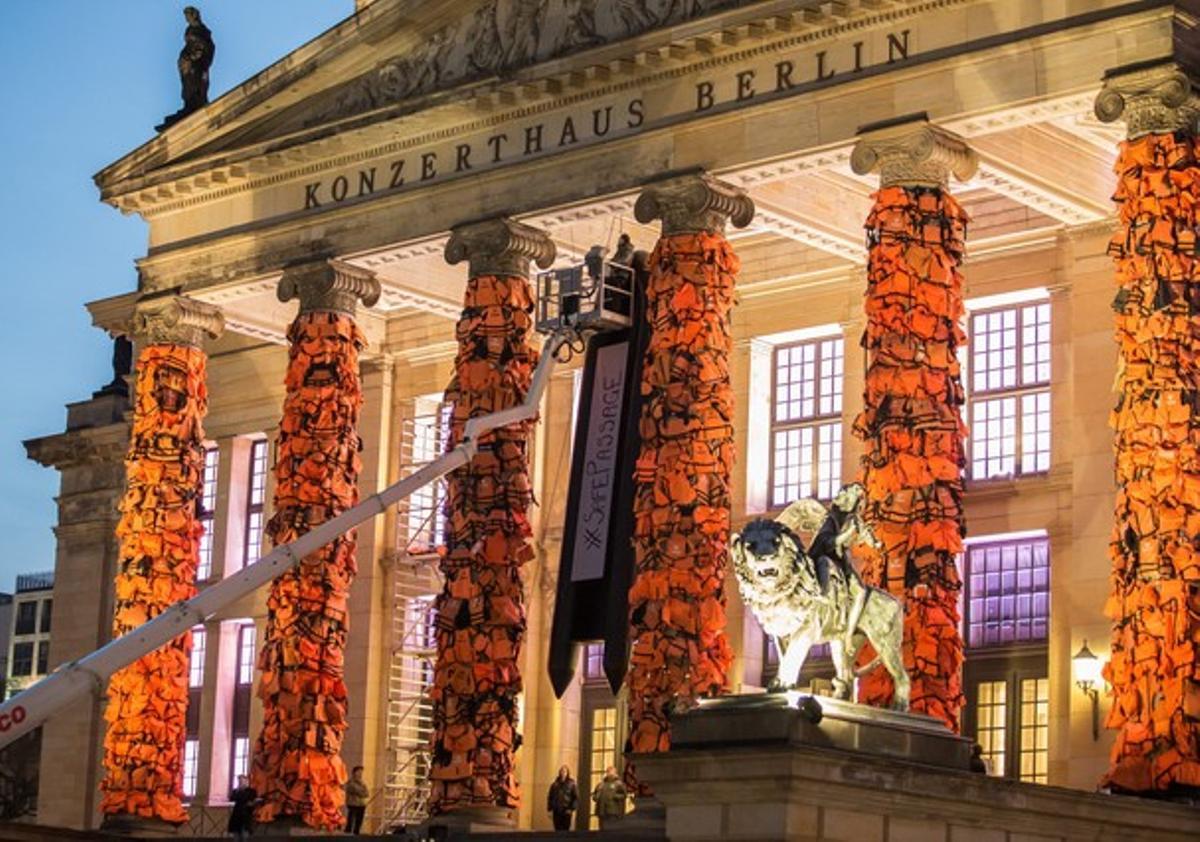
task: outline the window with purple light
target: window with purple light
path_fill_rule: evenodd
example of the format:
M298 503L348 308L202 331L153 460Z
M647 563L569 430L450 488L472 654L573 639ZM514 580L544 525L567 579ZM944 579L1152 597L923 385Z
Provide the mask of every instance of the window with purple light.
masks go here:
M772 422L771 427L770 508L779 508L797 499L814 496L820 499L831 499L839 488L841 477L842 424L842 387L844 376L844 341L839 335L777 346L773 355Z
M603 660L605 648L603 643L590 643L584 645L583 660L583 676L585 681L601 681L605 680Z
M972 544L966 550L965 568L964 619L968 650L1045 641L1048 637L1049 605L1049 547L1047 537L1031 538Z

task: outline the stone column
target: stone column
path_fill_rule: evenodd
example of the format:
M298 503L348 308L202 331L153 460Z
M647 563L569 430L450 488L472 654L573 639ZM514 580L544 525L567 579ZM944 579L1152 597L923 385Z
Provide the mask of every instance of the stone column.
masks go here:
M961 415L965 399L956 351L966 339L961 327L965 312L962 262L967 216L947 190L951 174L963 182L976 171L976 156L962 139L918 117L862 130L850 162L856 174L880 173L881 184L866 224L869 245L864 342L867 358L863 410L854 423L854 432L864 442L861 478L866 489L867 517L884 547L864 570L864 578L903 599L905 607L903 659L911 682L910 709L941 719L954 731L959 730L959 714L964 702L961 681L963 650L957 603L961 585L956 565L965 529L962 502L966 428ZM859 701L877 705L901 704L886 673L878 668L860 682Z
M347 723L347 699L344 670L350 584L356 571L354 532L349 532L309 556L273 581L268 601L268 620L258 663L262 676L258 692L263 704L263 724L253 751L251 779L264 802L257 812L259 821L332 830L343 827L344 785L348 776L340 754ZM273 514L265 528L275 545L288 543L356 504L361 442L357 428L362 399L357 355L367 342L355 322L357 304L374 305L381 291L374 274L336 261L317 261L286 269L276 290L281 301L299 300L299 313L289 328L289 364L285 380L286 393L276 454Z
M223 317L218 309L169 292L141 298L126 331L139 345L130 443L126 459L126 486L116 533L121 545L115 583L113 637L119 637L162 613L166 608L195 594L195 576L201 527L196 517L196 502L201 492L204 436L202 422L207 409L205 338L216 338L223 328ZM182 803L182 768L188 698L189 632L114 674L108 684L101 806L109 825L130 828L157 822L180 824L188 819Z
M66 432L24 442L29 458L61 472L57 512L54 600L58 606L72 606L54 618L49 665L52 669L86 655L109 641L112 625L112 582L117 569L118 547L115 531L125 479L124 458L129 442L129 425L125 419L130 405L127 395L115 390L98 392L89 400L68 405ZM91 695L68 706L41 727L41 773L38 788L38 822L47 826L86 830L99 826L98 791L103 735L102 705Z
M645 307L651 331L642 377L641 449L636 468L634 539L637 569L629 597L632 650L628 677L630 734L626 750L636 753L667 751L670 745L669 714L678 705L694 705L698 698L724 692L732 655L726 636L725 583L734 455L734 411L730 372L732 344L730 320L740 262L723 234L728 221L741 229L752 221L755 206L743 191L704 174L693 174L648 186L635 203L636 220L644 224L661 219L663 231L650 258ZM624 776L636 794L650 795L648 788L638 783L634 763L627 763Z
M431 692L434 728L430 814L452 816L455 823L508 824L521 799L515 773L515 755L518 745L518 697L523 688L519 660L526 629L522 566L533 557L528 511L532 499L528 453L530 421L501 429L482 437L476 459L448 477L446 554L439 561L445 584L435 603L437 631L434 685ZM501 217L455 228L444 252L449 263L469 262L463 314L457 326L459 348L445 401L453 406L450 447L459 442L467 419L520 404L527 392L538 355L529 342L533 321L533 296L529 281L530 261L547 268L555 256L554 245L543 232Z
M382 787L389 771L386 761L386 700L390 655L387 634L393 619L391 611L379 609L393 603L383 562L395 534L394 507L385 514L371 519L357 529L359 569L349 594L349 610L354 619L346 647L349 704L347 737L342 751L348 766L363 765L365 777L373 789ZM364 467L358 482L361 498L383 491L395 478L392 455L394 362L390 355L382 354L363 360L360 366L363 400L359 428L363 443L361 455ZM386 800L380 794L369 805L363 829L378 830Z
M1096 103L1096 115L1105 122L1125 121L1129 139L1122 144L1116 166L1119 227L1108 247L1117 268L1117 292L1113 303L1118 347L1117 404L1109 420L1115 431L1116 502L1111 542L1112 588L1105 612L1114 623L1111 658L1104 671L1114 699L1106 725L1118 730L1104 784L1129 793L1163 793L1200 784L1200 554L1194 539L1200 532L1200 338L1200 264L1197 259L1197 231L1200 226L1200 147L1195 136L1200 104L1195 81L1173 62L1109 74Z

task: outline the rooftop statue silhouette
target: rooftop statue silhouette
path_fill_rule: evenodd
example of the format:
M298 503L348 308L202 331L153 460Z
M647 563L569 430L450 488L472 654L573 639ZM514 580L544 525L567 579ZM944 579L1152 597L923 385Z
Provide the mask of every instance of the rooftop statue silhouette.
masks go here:
M183 11L188 24L185 33L185 43L177 62L181 82L183 105L178 111L164 118L163 122L155 127L160 132L208 104L209 71L215 54L215 45L210 31L203 23L200 12L196 7L188 6Z

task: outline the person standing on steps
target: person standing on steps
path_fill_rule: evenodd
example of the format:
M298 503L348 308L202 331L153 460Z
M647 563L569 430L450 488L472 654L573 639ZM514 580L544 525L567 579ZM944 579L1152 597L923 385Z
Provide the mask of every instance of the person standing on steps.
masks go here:
M601 830L613 829L625 814L627 797L627 791L614 766L609 766L602 781L595 788L592 794L596 814L599 820Z
M363 766L356 766L352 769L351 778L345 785L347 816L345 829L349 834L357 835L361 833L366 808L370 795L369 789L363 780Z
M547 800L547 810L552 816L554 829L559 831L570 830L573 817L578 805L578 789L575 781L571 776L568 766L563 765L560 769L556 778L549 788Z
M250 786L248 777L240 774L237 779L238 785L230 794L232 805L226 831L238 840L247 840L253 832L253 811L258 799L257 791Z

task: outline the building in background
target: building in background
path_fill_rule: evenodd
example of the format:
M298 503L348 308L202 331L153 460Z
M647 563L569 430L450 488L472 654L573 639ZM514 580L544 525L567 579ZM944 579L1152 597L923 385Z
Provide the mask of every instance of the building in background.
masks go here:
M737 463L732 495L734 526L805 496L827 497L858 474L863 448L852 427L864 404L864 225L879 181L850 165L859 126L921 113L974 148L981 167L953 192L971 218L966 263L966 517L970 538L961 557L966 734L980 741L993 776L1091 791L1107 768L1112 734L1092 735L1092 704L1072 678L1072 658L1086 638L1102 655L1113 624L1105 616L1114 497L1110 386L1116 373L1112 320L1113 165L1125 128L1097 120L1092 107L1108 69L1187 54L1177 37L1186 2L1013 3L1009 0L898 2L550 3L543 18L524 16L527 3L474 0L421 17L420 4L374 0L349 19L98 174L103 201L147 220L151 250L139 263L139 289L88 304L97 327L123 331L143 296L181 292L223 312L226 333L209 343L207 440L200 505L200 587L233 574L267 550L292 305L275 293L284 268L334 258L379 280L380 300L357 314L363 334L360 495L374 493L444 450L447 418L441 396L454 371L467 270L442 259L451 228L503 212L546 233L558 246L558 266L578 262L594 242L612 249L620 232L649 250L659 230L634 218L638 191L664 174L703 169L754 198L755 221L729 238L741 261L730 361ZM444 487L432 486L359 530L345 664L350 719L342 756L373 785L367 826L375 830L422 818L427 792L439 545L444 541ZM621 758L627 724L623 703L602 681L602 649L588 646L566 696L555 699L544 668L565 506L576 377L568 368L551 379L532 449L534 559L525 566L528 632L522 655L521 827L549 828L542 796L563 762L586 788ZM41 649L43 593L33 608L17 593L10 675L31 677L106 643L111 628L116 516L128 430L124 395L100 394L69 408L66 432L26 443L31 457L62 472L55 594L60 616L50 661ZM195 816L222 808L263 724L256 655L267 629L266 590L233 603L193 631L183 789ZM98 702L80 703L44 727L43 762L59 771L40 788L40 820L81 829L99 825L96 790L103 725ZM775 670L774 651L729 587L730 689L761 690Z
M6 674L8 696L32 684L49 672L53 603L54 571L17 575L15 592L11 598L11 620Z
M0 674L4 675L7 681L12 630L13 594L0 593L0 660Z

